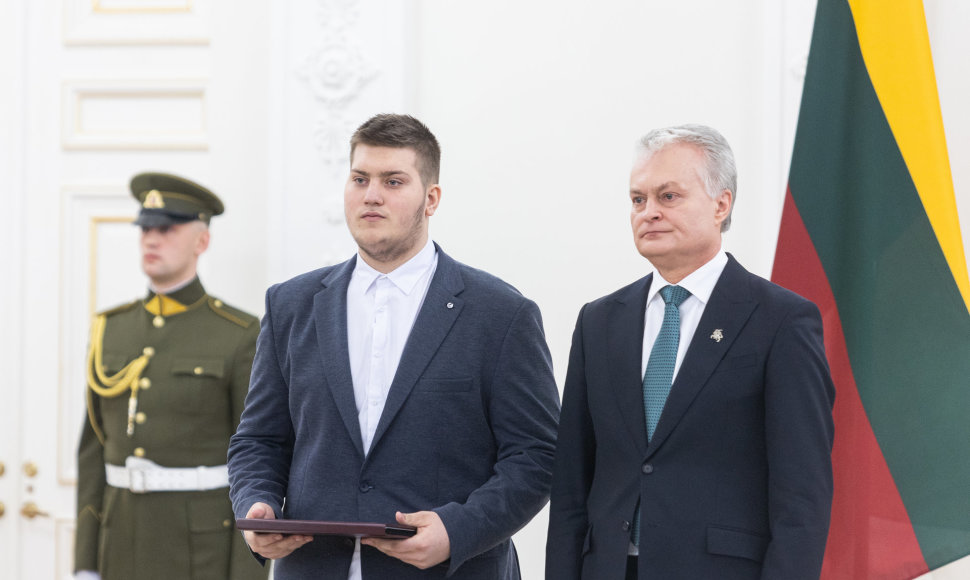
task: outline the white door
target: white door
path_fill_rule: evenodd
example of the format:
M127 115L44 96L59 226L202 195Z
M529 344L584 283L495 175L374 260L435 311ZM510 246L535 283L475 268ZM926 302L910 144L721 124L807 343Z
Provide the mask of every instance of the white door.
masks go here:
M130 176L145 170L169 171L199 181L217 192L226 203L227 213L213 221L212 245L199 266L206 288L231 303L258 314L265 285L265 185L269 24L267 3L247 3L244 11L236 3L203 0L7 0L0 23L0 128L0 208L4 224L0 229L0 369L0 578L15 580L52 580L72 577L76 442L84 416L84 362L88 328L93 311L141 297L147 285L138 265L137 230L129 223L138 208L126 190Z

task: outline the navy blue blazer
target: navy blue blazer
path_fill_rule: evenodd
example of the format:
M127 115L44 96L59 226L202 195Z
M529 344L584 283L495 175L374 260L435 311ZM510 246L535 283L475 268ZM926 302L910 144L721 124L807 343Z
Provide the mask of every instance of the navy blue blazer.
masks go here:
M643 404L641 366L646 298L652 275L583 307L574 332L565 387L555 463L547 547L546 576L548 580L623 580L636 503L641 501L640 579L818 579L828 531L833 488L831 466L834 389L824 352L821 319L816 305L745 270L730 255L688 348L652 440L647 444Z
M361 547L364 579L409 578L518 579L518 563L509 538L536 514L548 499L560 401L538 307L500 279L455 261L437 247L438 266L406 344L371 446L365 459L355 402L347 344L346 290L357 258L302 275L268 289L246 408L229 448L230 493L236 517L244 517L255 501L270 504L279 518L394 523L395 511L435 510L449 532L451 559L424 572L367 546ZM321 536L275 563L275 578L346 579L354 544L353 539Z

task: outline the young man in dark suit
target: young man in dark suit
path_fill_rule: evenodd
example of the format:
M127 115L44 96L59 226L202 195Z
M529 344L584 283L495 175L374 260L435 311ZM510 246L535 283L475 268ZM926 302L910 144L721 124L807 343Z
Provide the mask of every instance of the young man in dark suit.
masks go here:
M565 385L554 472L546 561L546 580L699 579L818 579L829 523L832 489L831 459L834 390L825 357L820 315L814 304L745 270L721 248L721 234L728 228L736 191L736 171L732 151L720 133L708 127L689 125L652 131L643 138L630 176L631 221L636 248L657 270L632 284L584 306L576 324Z
M417 527L416 536L403 540L245 533L252 550L262 557L275 559L276 579L517 579L520 571L510 536L528 522L548 500L559 400L537 306L501 280L455 261L429 239L428 224L440 201L438 141L416 118L399 115L378 115L362 125L351 139L351 167L345 190L345 216L359 253L345 263L307 273L269 289L246 408L229 450L231 493L237 517L400 523Z

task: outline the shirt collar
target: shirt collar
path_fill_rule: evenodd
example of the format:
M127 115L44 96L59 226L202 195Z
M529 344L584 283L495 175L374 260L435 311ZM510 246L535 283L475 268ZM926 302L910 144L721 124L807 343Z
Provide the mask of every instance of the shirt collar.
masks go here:
M386 275L376 270L366 263L358 250L358 254L353 275L365 293L377 278L384 276L394 284L404 295L409 295L414 289L418 282L424 275L436 262L436 249L430 237L424 247L413 257L405 263Z
M689 291L692 297L699 299L701 303L706 305L721 274L728 261L725 251L721 248L712 259L680 281L677 285ZM653 279L648 292L647 299L648 304L653 300L664 286L671 285L658 272L654 272Z

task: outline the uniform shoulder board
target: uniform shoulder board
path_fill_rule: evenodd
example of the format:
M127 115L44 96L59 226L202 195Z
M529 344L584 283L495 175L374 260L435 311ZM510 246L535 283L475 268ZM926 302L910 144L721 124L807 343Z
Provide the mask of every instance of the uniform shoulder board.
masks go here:
M255 316L226 304L219 299L208 295L207 301L210 308L213 312L226 319L246 329L258 320Z
M96 316L104 316L108 317L116 314L130 310L140 305L142 300L136 300L129 303L123 304L97 313Z

